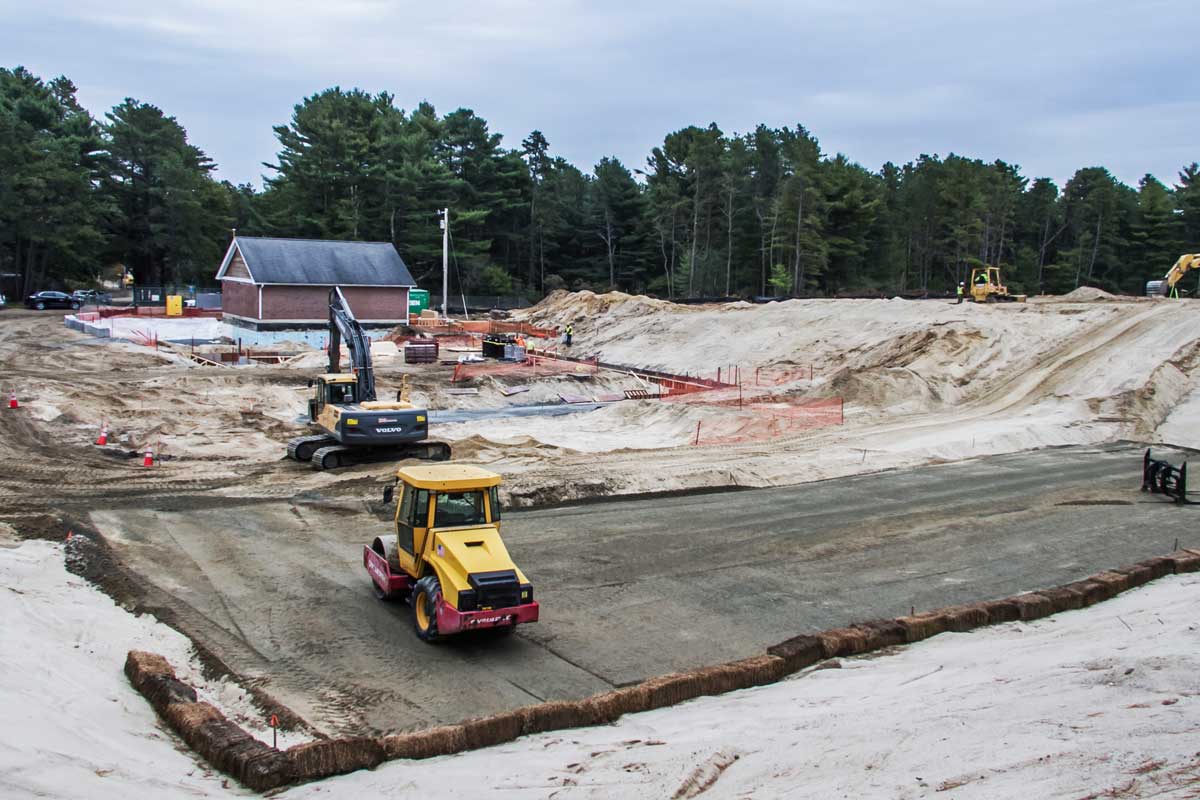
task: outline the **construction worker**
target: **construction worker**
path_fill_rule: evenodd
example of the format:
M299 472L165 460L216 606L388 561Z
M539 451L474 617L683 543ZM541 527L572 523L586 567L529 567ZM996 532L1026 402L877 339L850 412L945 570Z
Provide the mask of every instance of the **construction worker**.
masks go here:
M564 334L564 344L567 346L571 346L573 337L573 323L569 322L566 326Z
M964 297L965 282L960 282L957 287L957 304L962 304Z
M987 272L987 270L981 270L977 273L975 281L977 285L984 285L989 282Z

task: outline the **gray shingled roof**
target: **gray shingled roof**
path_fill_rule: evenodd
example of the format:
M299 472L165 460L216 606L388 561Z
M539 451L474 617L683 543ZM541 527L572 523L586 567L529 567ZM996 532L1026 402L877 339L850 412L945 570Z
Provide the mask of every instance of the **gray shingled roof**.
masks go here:
M237 236L235 241L257 284L297 284L331 286L415 286L415 280L391 243L293 239Z

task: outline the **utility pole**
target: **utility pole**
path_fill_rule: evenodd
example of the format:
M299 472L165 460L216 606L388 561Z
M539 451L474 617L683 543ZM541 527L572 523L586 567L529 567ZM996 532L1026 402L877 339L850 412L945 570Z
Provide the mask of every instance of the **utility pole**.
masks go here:
M448 247L449 227L448 208L444 208L441 213L442 217L441 222L441 226L443 234L443 280L442 303L442 314L443 318L448 319L448 307L447 303L448 289Z

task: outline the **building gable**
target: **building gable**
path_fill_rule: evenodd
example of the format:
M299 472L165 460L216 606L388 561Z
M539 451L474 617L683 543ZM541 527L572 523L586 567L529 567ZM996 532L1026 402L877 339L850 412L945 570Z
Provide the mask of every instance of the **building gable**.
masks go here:
M253 278L240 252L235 252L225 273L224 277L229 278L241 278L246 280L253 281Z
M227 280L250 283L257 283L246 262L240 250L236 236L228 248L215 280Z

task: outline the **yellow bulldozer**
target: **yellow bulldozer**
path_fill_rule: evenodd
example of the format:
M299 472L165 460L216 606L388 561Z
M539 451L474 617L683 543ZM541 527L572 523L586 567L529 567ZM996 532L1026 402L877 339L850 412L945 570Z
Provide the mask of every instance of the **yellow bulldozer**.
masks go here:
M394 532L376 537L370 546L364 546L363 562L380 600L407 598L411 606L417 636L427 643L460 632L490 629L509 634L518 625L538 621L539 605L533 599L533 586L512 560L500 536L499 475L478 467L454 463L399 468L395 485L386 487L382 500L392 511Z
M1026 295L1010 293L1006 285L1002 282L999 267L991 266L973 267L966 295L971 301L979 303L1012 302L1026 302Z

